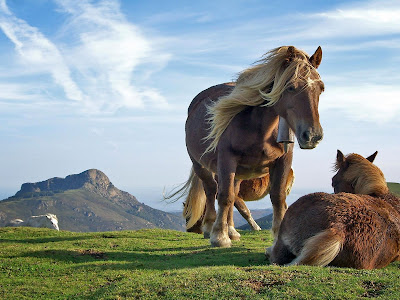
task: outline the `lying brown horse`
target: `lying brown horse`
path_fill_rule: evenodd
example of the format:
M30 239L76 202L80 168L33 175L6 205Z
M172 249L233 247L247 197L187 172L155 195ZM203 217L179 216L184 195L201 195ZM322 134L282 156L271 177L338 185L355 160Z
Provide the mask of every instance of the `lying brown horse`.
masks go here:
M287 149L277 141L279 117L283 119L294 133L301 148L310 149L316 147L323 135L318 112L319 97L324 87L317 70L322 58L322 51L320 46L311 57L292 46L284 46L271 51L255 65L243 71L235 82L217 85L202 92L194 98L189 107L185 129L187 150L193 164L193 171L186 185L189 189L186 201L189 215L193 215L191 211L196 209L200 195L206 194L206 210L204 215L203 228L204 232L210 235L211 246L231 247L231 239L239 239L240 235L233 226L228 225L229 216L233 213L233 206L242 181L270 175L270 195L274 212L273 233L277 233L280 223L286 211L286 188L288 175L291 169L293 150L292 143ZM218 216L215 209L215 201L218 197ZM218 176L218 184L214 177Z
M270 177L268 173L265 177L258 178L241 181L239 193L235 198L234 206L242 216L246 220L253 230L261 230L261 229L253 218L250 211L246 206L245 201L255 201L264 198L270 191ZM184 205L183 215L186 220L187 231L190 232L203 233L202 225L206 208L206 201L205 193L201 196L200 196L202 189L201 189L197 198L198 204L195 211L188 206L189 202L185 202ZM294 182L294 173L292 168L288 175L288 177L285 192L287 196L290 192ZM233 214L229 214L228 219L228 227L234 227Z
M396 260L400 260L400 198L390 194L384 177L380 169L372 164L377 152L366 159L357 154L351 154L345 157L338 149L336 165L337 173L331 181L336 194L317 193L303 196L290 206L281 224L277 241L270 254L270 263L283 264L300 264L322 266L326 265L364 269L381 268Z

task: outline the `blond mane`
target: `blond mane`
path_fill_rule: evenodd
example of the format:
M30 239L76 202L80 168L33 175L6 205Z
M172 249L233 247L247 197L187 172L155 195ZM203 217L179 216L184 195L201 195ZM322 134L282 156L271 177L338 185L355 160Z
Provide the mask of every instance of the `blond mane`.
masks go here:
M348 169L345 172L343 177L346 182L351 182L354 187L355 194L378 195L388 194L389 190L387 186L385 178L381 170L375 165L360 155L353 153L346 156L346 161L349 165ZM336 169L340 168L336 165Z
M277 103L285 89L296 81L300 80L306 83L305 88L314 82L310 78L311 72L316 69L309 63L309 57L304 51L294 48L294 56L288 59L288 50L289 46L283 46L272 50L268 52L253 66L241 72L237 78L235 87L229 95L221 97L215 102L207 108L208 112L208 121L210 124L210 129L209 134L203 139L212 141L204 153L215 151L221 136L234 117L248 106L272 106Z

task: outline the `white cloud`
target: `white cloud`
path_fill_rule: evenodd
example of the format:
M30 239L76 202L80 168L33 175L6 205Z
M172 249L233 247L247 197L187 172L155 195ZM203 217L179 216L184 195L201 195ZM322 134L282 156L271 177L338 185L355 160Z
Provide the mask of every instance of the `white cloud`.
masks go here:
M296 33L293 37L299 39L311 39L320 38L324 39L357 37L357 38L369 36L369 37L396 34L400 33L400 1L369 1L367 2L359 2L348 4L333 10L319 13L309 14L303 14L296 17L304 21L307 28Z
M164 66L169 56L164 54L158 54L153 48L152 44L135 25L129 23L121 12L117 1L99 1L95 5L87 1L73 0L62 1L56 0L61 9L69 15L70 19L65 28L65 32L72 36L77 36L77 46L67 50L68 54L68 60L71 66L78 71L79 80L82 88L90 97L88 104L90 108L110 111L114 111L121 107L137 108L147 105L163 108L167 106L166 99L154 88L149 88L143 80L149 77L148 69L154 68L154 62L149 63L152 56L157 57L156 68L160 65ZM139 78L142 73L144 78Z
M31 26L24 21L14 16L9 10L4 0L0 4L0 27L8 38L14 43L17 52L23 64L28 67L35 68L37 72L50 73L56 83L63 88L67 98L73 100L82 100L83 95L80 90L70 76L70 71L57 47L42 34L38 29Z
M53 79L53 83L48 83L45 89L37 90L37 96L41 96L48 100L57 99L79 100L81 112L92 114L103 113L111 114L121 108L135 108L154 107L162 110L168 107L167 101L155 87L148 86L148 81L154 72L161 70L167 63L169 54L155 52L153 43L141 33L140 29L128 21L120 11L119 2L115 0L105 0L94 2L83 0L54 0L60 8L58 12L68 17L65 27L61 29L57 42L53 42L48 38L37 28L30 25L24 20L16 17L8 8L5 0L0 0L0 28L4 33L14 44L19 61L14 62L15 69L24 69L21 74L29 74L32 86L36 83L35 75L50 74ZM65 96L61 98L57 91L57 85L63 89ZM34 101L35 97L29 93L25 93L26 100ZM21 99L24 93L15 94L16 99ZM13 81L18 82L18 74L13 74ZM12 97L12 93L8 92L7 100Z
M22 84L10 83L0 83L0 99L7 100L26 100L27 98L31 99L33 98L37 100L40 100L40 98L37 94L36 90L30 86Z
M361 84L352 86L347 85L343 86L330 86L329 91L325 92L321 98L321 110L337 109L341 110L345 114L353 119L360 120L367 122L377 123L398 122L398 117L400 113L400 88L396 86L367 84Z

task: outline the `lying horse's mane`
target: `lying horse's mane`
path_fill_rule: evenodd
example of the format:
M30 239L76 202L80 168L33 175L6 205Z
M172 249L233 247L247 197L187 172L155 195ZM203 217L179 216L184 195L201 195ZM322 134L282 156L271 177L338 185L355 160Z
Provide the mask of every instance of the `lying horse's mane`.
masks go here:
M345 159L346 163L348 167L344 174L344 179L349 182L351 182L354 187L355 193L358 194L375 195L377 196L385 194L389 192L385 178L381 170L375 165L360 155L353 153L347 155ZM340 169L340 163L336 162L334 168L336 171Z
M305 82L307 87L315 81L310 79L311 72L316 69L311 64L309 60L309 56L303 51L291 46L284 46L274 49L268 52L253 66L239 73L235 86L231 93L222 97L208 107L210 127L210 131L205 140L212 140L205 153L215 151L221 136L234 117L248 106L260 106L258 105L270 106L274 105L280 98L282 94L290 85L299 80Z

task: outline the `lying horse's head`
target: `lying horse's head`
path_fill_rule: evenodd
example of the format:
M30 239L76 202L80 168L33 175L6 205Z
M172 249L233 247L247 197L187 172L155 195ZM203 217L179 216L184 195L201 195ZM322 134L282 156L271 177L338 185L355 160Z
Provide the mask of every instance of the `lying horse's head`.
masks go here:
M281 89L281 94L279 99L274 106L278 115L284 118L294 132L298 141L300 148L305 149L310 149L315 148L322 139L323 135L323 131L319 121L319 114L318 110L319 98L324 89L324 85L316 69L320 65L322 58L322 51L320 46L310 58L302 51L290 46L283 49L286 50L285 57L281 66L281 75L275 79L271 92L275 89Z
M346 192L355 194L380 195L388 193L388 188L383 173L378 167L373 164L373 162L377 154L377 151L370 156L366 158L354 153L346 156L339 150L337 150L337 157L334 168L337 172L332 179L332 184L335 193Z

